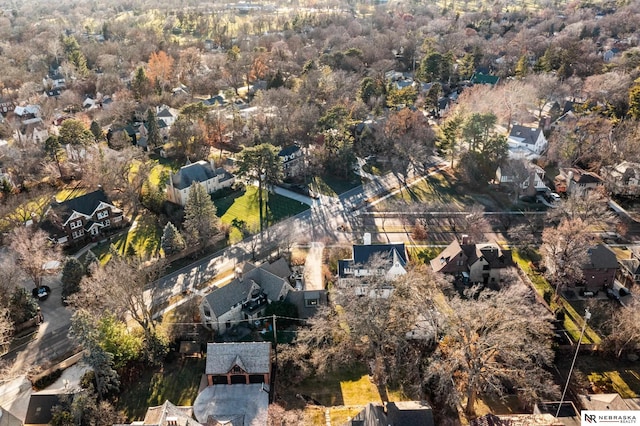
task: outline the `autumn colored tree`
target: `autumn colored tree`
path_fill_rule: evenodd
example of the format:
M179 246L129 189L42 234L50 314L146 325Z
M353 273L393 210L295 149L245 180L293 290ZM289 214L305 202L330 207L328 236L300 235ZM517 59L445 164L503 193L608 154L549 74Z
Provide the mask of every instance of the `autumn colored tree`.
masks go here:
M165 91L168 89L173 77L173 71L174 59L163 51L151 53L147 68L147 74L149 79L159 91Z

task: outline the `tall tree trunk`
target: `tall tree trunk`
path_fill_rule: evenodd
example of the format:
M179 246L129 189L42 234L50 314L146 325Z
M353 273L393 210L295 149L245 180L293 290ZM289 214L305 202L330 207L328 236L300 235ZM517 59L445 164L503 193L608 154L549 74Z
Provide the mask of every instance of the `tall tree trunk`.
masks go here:
M467 404L465 409L465 413L469 416L475 416L475 403L477 398L477 394L476 387L474 380L472 380L467 391Z

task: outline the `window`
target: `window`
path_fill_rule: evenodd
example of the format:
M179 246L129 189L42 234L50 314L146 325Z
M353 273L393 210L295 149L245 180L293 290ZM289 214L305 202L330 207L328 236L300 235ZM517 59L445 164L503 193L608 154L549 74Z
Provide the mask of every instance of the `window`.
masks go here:
M80 230L78 231L73 231L72 236L75 240L76 239L84 235L84 230Z
M109 216L109 212L108 210L104 210L97 213L97 219L100 220Z
M82 226L82 220L80 219L81 220L72 221L70 224L70 228L72 229L76 229Z
M106 228L106 226L110 226L110 221L111 220L107 219L103 221L103 224Z
M305 306L310 307L319 305L318 304L318 300L316 299L310 299L305 301Z

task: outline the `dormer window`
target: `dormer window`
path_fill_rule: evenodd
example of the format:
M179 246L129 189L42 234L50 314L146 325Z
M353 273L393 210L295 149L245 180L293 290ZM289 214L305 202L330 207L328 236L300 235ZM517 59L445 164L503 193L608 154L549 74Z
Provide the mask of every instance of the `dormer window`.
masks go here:
M97 213L97 219L100 220L108 217L109 216L109 212L108 210L104 210Z

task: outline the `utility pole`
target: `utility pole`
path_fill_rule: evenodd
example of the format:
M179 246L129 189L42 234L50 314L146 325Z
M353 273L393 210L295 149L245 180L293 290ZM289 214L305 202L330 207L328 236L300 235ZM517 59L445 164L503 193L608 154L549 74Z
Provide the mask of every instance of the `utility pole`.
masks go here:
M587 325L587 321L590 319L591 315L588 309L585 309L584 321L579 340L578 341L576 349L569 372L558 408L555 417L558 418L569 384L570 380L575 364L580 347Z
M274 368L277 376L278 361L277 360L277 339L276 320L276 316L277 315L273 314L272 319L273 324L274 340L274 346L275 366ZM275 378L271 382L270 387L271 385L272 401L275 401L276 394L275 385Z

